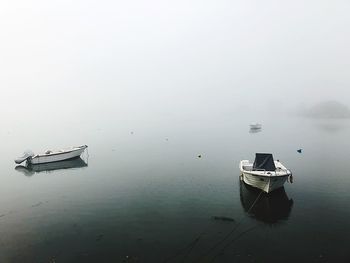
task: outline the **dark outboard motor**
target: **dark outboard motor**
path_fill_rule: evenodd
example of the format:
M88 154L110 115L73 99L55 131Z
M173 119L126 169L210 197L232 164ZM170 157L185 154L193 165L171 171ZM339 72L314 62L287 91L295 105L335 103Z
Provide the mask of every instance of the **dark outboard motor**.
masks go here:
M34 156L34 153L30 150L28 150L24 152L23 155L24 156L18 157L19 158L15 159L15 163L18 164L22 163L24 161L28 160Z

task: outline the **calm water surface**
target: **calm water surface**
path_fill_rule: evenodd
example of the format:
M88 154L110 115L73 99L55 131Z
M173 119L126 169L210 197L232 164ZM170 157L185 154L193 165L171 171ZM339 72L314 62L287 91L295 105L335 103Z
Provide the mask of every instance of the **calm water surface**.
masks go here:
M350 262L350 175L349 171L350 155L350 121L319 121L287 117L274 119L262 119L263 129L257 133L249 133L249 121L242 119L167 122L163 121L101 121L97 122L81 121L62 123L42 121L5 121L0 132L2 140L0 167L0 262L283 262ZM260 193L240 183L238 164L241 159L253 159L255 152L271 152L294 173L294 184L286 183L285 187L269 196L261 195L255 205L250 208ZM36 167L30 170L16 168L13 159L29 147L35 152L88 143L90 149L80 159L59 164ZM233 220L217 220L213 217L225 217ZM303 154L296 153L298 148L303 148Z

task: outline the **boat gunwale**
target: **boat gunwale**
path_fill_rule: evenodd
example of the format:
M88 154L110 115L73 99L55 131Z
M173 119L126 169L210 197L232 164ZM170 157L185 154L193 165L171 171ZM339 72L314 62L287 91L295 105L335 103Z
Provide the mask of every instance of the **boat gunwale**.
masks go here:
M292 172L284 166L281 162L277 161L274 161L274 163L278 163L283 167L278 167L279 169L279 171L277 171L277 169L274 171L259 170L261 171L254 170L256 171L250 170L251 171L246 170L243 168L244 164L252 164L248 161L250 160L241 160L240 163L239 167L242 174L243 173L248 174L254 176L269 177L267 178L283 177L292 175ZM264 172L265 174L259 174L256 172ZM284 172L283 174L277 174L277 172ZM270 175L266 173L269 173L270 171ZM281 168L284 167L285 169ZM275 173L274 175L272 174Z
M32 157L31 159L42 157L48 157L56 155L60 155L69 153L85 149L88 147L86 146L79 146L79 149L78 147L74 149L62 151L63 152L55 152L47 154L38 154Z
M79 154L78 156L75 156L67 159L54 161L48 161L37 163L32 163L30 160L29 165L34 166L45 164L52 163L60 162L65 161L81 158Z
M282 177L288 176L292 174L291 172L287 172L286 174L276 175L278 174L272 175L272 173L270 175L264 174L258 174L250 172L245 171L247 170L242 170L241 169L242 173L247 174L254 176L258 176L271 178ZM273 172L275 171L271 171Z

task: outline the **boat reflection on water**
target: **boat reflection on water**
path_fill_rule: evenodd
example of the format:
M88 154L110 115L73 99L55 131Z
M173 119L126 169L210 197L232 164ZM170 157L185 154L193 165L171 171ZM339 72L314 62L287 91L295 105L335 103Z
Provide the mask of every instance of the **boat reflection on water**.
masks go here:
M250 128L249 131L249 133L253 133L252 134L261 132L263 130L260 128Z
M259 221L261 221L267 224L276 224L288 219L290 215L293 204L293 200L289 199L285 191L284 187L278 189L268 194L261 192L261 190L257 189L245 184L243 181L240 181L240 197L241 203L245 211L253 218ZM251 209L251 207L255 201L258 197L260 193L261 194L259 199Z
M19 171L23 173L27 176L31 176L35 174L36 173L44 172L48 172L56 170L66 169L70 169L86 167L89 165L83 160L80 157L72 159L63 161L40 164L33 165L31 164L21 165L15 166L15 170Z

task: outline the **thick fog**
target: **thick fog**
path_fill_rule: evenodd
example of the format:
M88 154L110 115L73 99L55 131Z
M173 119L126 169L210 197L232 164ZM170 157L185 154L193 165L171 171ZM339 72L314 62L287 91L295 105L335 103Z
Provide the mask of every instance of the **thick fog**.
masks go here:
M301 103L309 105L324 100L336 100L350 106L349 84L350 80L350 33L350 1L344 1L181 1L62 1L17 1L11 0L0 3L1 40L0 45L0 81L1 93L0 113L2 118L17 118L27 116L43 119L50 117L66 119L70 116L84 116L123 119L192 118L210 116L229 116L240 112L279 111L289 110Z

